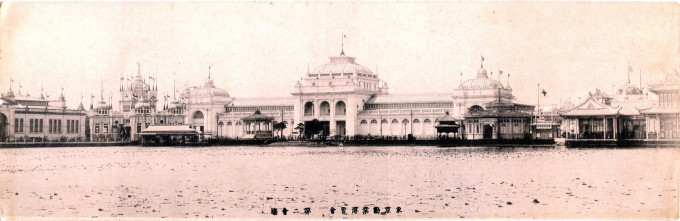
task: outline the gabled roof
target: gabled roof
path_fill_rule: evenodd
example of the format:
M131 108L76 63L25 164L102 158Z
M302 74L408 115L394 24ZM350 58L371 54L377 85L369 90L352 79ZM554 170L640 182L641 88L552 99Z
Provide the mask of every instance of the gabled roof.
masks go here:
M600 116L613 115L617 115L622 107L613 108L609 106L599 102L592 97L594 96L590 96L585 100L581 103L570 109L561 114L561 116Z
M651 100L639 100L623 101L619 101L616 100L612 101L612 106L616 107L620 107L619 114L628 116L639 115L640 115L640 110L648 109L648 108L652 107L653 104Z

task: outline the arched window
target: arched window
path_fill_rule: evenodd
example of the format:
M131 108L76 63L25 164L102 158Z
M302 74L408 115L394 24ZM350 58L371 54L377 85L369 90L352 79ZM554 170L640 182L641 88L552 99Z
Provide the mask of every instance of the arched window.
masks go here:
M426 119L425 118L424 123L430 123L431 122L430 119Z
M330 115L330 105L327 101L323 101L322 103L321 101L320 108L320 115Z
M204 117L203 113L199 111L198 111L193 115L193 119L203 119Z
M304 115L307 116L313 116L314 114L314 104L311 102L306 102L304 108Z
M344 101L338 101L336 104L335 111L335 115L345 115L346 113L346 106Z
M405 119L401 122L406 125L407 124L410 122L406 119Z
M367 124L367 121L365 120L361 120L360 124Z
M413 123L420 123L419 119L415 119L414 118Z
M469 113L478 113L483 111L484 110L481 106L477 105L472 105L474 106L471 106L468 110Z
M230 120L228 123L227 121L227 126L231 126L232 124L232 122Z
M380 122L384 124L388 123L388 120L384 119Z
M393 119L392 122L393 123L399 123L397 119Z
M374 123L378 123L377 120L373 119L374 120L371 120L372 125Z

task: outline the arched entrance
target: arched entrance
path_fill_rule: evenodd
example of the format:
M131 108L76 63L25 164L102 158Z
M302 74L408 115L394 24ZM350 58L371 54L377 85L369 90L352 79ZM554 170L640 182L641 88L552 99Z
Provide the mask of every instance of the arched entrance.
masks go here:
M493 131L493 127L490 125L484 125L483 130L483 138L486 139L491 139L492 137Z
M197 129L201 132L204 132L204 116L202 112L201 111L197 111L193 114L192 119L192 126Z

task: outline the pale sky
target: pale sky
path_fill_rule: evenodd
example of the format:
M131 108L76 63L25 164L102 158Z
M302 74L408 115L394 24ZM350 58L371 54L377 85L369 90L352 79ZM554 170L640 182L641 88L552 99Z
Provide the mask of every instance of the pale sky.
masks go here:
M340 54L342 32L346 35L345 52L375 72L389 85L392 93L448 92L459 86L461 71L464 79L475 78L482 54L485 58L485 67L497 78L498 69L511 74L510 82L518 99L535 104L538 82L548 93L548 97L541 98L541 103L553 103L570 98L576 103L596 88L609 91L627 81L628 63L632 66L631 82L638 85L639 71L643 72L643 83L656 82L680 66L680 8L677 3L602 2L598 3L570 2L543 3L537 2L503 3L438 2L398 3L259 3L189 2L179 3L157 2L91 3L87 2L23 3L6 2L2 4L0 15L0 92L8 91L10 75L14 78L13 90L17 93L19 84L23 85L22 92L38 96L42 85L51 99L55 99L63 85L69 107L76 108L82 91L85 105L89 106L91 92L99 98L101 79L105 82L105 98L112 91L114 102L118 100L119 74L136 74L136 61L141 62L143 74L158 74L160 94L172 94L173 78L177 83L178 89L203 83L207 77L208 66L212 64L212 77L217 87L226 89L232 97L288 96L296 82L306 73L308 64L312 69L329 61L327 57Z

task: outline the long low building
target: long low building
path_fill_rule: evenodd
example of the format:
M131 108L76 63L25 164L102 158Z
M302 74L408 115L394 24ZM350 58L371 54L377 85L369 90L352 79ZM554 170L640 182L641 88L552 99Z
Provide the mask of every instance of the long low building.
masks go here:
M187 125L198 133L199 139L214 138L247 139L252 138L252 129L241 120L259 110L262 115L272 117L275 125L285 124L285 129L275 131L275 136L294 137L299 135L300 128L314 120L318 120L323 126L322 134L333 137L380 136L400 139L412 135L417 139L437 139L437 119L448 115L457 121L461 131L453 136L466 139L513 138L523 136L527 129L526 114L513 114L501 113L493 109L485 112L488 107L501 105L503 110L531 112L533 105L517 101L514 97L510 85L501 83L502 70L496 75L499 79L492 79L483 64L483 58L475 78L453 84L450 90L436 93L408 94L391 94L387 83L381 80L379 74L356 62L357 58L345 55L343 50L338 56L330 56L330 61L304 73L300 81L295 82L290 95L274 97L234 98L226 90L216 87L208 72L208 77L203 85L185 88L178 97L166 95L164 103L159 100L155 78L142 76L141 66L138 62L137 76L121 77L117 108L110 97L106 103L102 91L97 102L92 95L90 108L86 111L81 105L76 111L62 108L56 123L58 127L60 118L68 129L73 122L78 127L73 131L64 129L65 136L84 137L93 141L138 141L147 127L162 125ZM5 125L0 132L1 139L38 136L42 132L23 131L24 125L30 124L31 116L17 117L22 113L20 100L4 95L5 104L1 107L13 111L4 111L0 123ZM465 128L464 117L471 111L482 111L485 119L470 121L476 129ZM43 123L48 121L53 112L42 113ZM520 120L522 124L515 130L510 126ZM38 128L46 128L36 116ZM454 82L458 75L453 73L451 79L444 79ZM523 119L506 118L511 115L518 116ZM47 137L57 137L46 131ZM16 130L12 130L12 125L18 125Z
M208 124L206 131L219 137L240 138L249 138L243 133L244 126L240 119L258 110L263 114L274 117L276 122L283 122L288 126L282 131L283 136L295 136L297 125L317 119L327 128L323 133L330 136L382 136L405 137L410 134L419 139L436 139L435 121L449 111L455 119L461 120L471 108L485 110L489 104L498 101L506 104L523 107L522 111L533 110L533 105L515 101L510 85L503 85L500 81L489 78L487 70L481 64L476 77L455 86L449 91L438 93L410 94L390 94L388 84L382 81L379 76L368 68L357 63L355 57L345 55L343 50L338 56L330 56L330 62L319 66L307 72L301 80L296 83L290 96L263 98L238 98L224 99L224 111L217 109L215 103L211 103L211 108L197 108L187 105L188 117L187 122ZM208 82L200 90L213 88L212 80ZM498 134L499 127L494 125L489 133ZM186 103L199 103L199 98L190 99ZM481 136L467 136L468 139L485 139ZM216 116L204 118L206 113ZM493 122L485 126L492 126Z
M33 97L23 94L14 94L10 86L9 91L0 97L0 142L50 141L84 141L86 138L86 126L87 116L81 102L79 108L74 110L66 108L63 91L57 100L47 100L42 93L39 97Z

